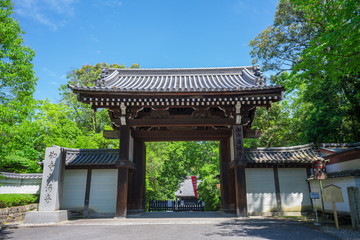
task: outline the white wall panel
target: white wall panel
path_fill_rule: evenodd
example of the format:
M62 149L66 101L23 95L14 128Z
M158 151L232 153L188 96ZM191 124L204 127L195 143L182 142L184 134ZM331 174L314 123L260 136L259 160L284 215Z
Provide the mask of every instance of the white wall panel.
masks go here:
M309 195L309 191L308 184L306 180L307 179L306 168L279 168L278 170L280 191L281 199L282 211L297 212L311 209L311 203Z
M69 209L69 210L73 209L80 210L84 208L84 203L86 187L87 170L82 169L80 170L65 170L64 177L63 194L62 198L61 209Z
M91 185L90 189L89 208L89 212L106 213L115 213L116 209L117 182L117 177L118 169L93 169L92 172Z
M247 199L248 211L250 213L257 213L264 212L275 211L277 207L276 200L275 188L274 177L272 168L245 168L246 180Z
M41 179L0 179L0 194L38 194L40 193Z
M336 203L336 207L339 212L343 214L349 214L350 212L349 204L348 200L347 187L358 187L360 186L355 183L360 179L358 176L357 180L354 176L350 176L348 177L330 178L322 181L323 188L331 184L335 185L341 188L343 197L344 198L344 202L340 202ZM318 192L320 193L319 180L312 180L310 181L311 185L311 191ZM328 202L324 202L324 207L326 212L333 212L332 203ZM316 204L317 204L317 208L320 212L321 208L321 200L319 199Z
M360 159L356 159L356 160L347 161L331 164L326 165L326 169L328 173L333 172L335 172L347 170L360 169Z

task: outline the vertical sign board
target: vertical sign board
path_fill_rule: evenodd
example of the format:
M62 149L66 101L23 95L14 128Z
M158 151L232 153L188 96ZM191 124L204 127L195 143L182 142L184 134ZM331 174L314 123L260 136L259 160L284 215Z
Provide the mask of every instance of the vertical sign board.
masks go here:
M55 211L60 209L61 190L61 186L63 170L62 168L64 165L62 162L62 148L56 146L54 147L50 147L46 148L45 157L43 164L43 175L42 182L40 199L39 208L40 211Z
M335 202L344 202L343 196L342 193L341 188L332 184L325 187L324 188L324 201L327 202L332 202L334 214L335 221L336 227L338 230L339 228L337 215L336 206Z
M197 199L197 181L196 176L191 176L192 184L195 196Z
M234 159L237 164L242 167L246 167L246 162L244 158L244 154L243 135L243 126L241 125L234 125L233 128L233 136L234 154Z

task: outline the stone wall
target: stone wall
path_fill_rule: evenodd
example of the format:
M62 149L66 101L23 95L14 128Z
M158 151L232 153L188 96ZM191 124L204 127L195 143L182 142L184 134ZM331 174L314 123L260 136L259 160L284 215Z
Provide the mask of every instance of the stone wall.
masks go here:
M8 208L4 208L0 209L0 224L16 222L23 221L25 217L25 213L29 211L36 210L38 209L38 204L29 204L31 205L19 206Z

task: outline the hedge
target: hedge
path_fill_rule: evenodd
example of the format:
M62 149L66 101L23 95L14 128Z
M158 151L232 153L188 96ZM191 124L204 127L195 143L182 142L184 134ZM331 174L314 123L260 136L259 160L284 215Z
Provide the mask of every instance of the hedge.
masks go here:
M0 194L0 208L3 208L15 206L20 206L39 202L39 195L35 194Z

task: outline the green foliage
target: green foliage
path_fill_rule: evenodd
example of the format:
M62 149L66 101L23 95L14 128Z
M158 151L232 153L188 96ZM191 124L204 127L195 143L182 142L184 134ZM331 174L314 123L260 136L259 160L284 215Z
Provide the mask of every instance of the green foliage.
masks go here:
M360 67L360 2L356 0L333 0L321 2L317 0L289 0L293 7L304 12L305 24L309 26L315 26L317 30L316 36L309 41L309 46L300 53L301 61L296 67L296 70L306 70L304 73L308 75L320 72L325 73L327 79L334 81L344 81L343 77L359 77ZM360 99L360 94L357 98Z
M212 191L213 187L220 181L213 178L219 174L219 144L216 142L163 142L159 143L155 142L146 143L147 149L146 188L146 196L147 200L151 199L162 200L176 199L174 193L178 189L179 185L187 176L196 175L201 182L199 188L198 194L200 199L207 200L206 205L208 210L217 210L220 206L219 198L220 194L218 190Z
M0 194L0 208L3 208L17 206L21 206L34 203L38 203L39 201L39 195L33 194Z
M267 117L274 116L276 124L263 125L262 120L266 115L261 109L256 116L261 118L254 121L255 127L265 128L259 145L271 146L276 145L289 145L312 142L318 143L325 142L355 142L360 140L360 90L359 69L360 51L359 5L359 1L327 1L281 0L278 5L273 25L269 27L258 35L249 45L254 49L250 52L254 62L262 61L264 71L269 70L275 71L276 75L271 77L271 82L286 86L288 101L283 101L280 112L276 113L271 111Z
M33 70L32 60L35 52L28 47L23 45L23 34L17 21L12 17L13 11L13 5L10 0L5 0L0 2L0 103L4 104L15 99L22 100L30 96L31 98L36 82Z
M33 116L35 112L36 103L32 96L35 89L36 81L34 74L32 62L35 52L28 47L23 45L23 33L20 28L18 22L12 17L13 11L13 5L10 0L0 1L0 146L0 169L12 170L17 170L21 172L36 172L40 171L40 167L36 164L36 160L39 160L39 151L42 147L41 140L41 135L36 131L39 126L33 122Z

